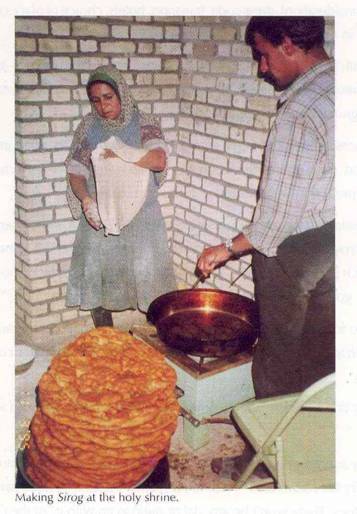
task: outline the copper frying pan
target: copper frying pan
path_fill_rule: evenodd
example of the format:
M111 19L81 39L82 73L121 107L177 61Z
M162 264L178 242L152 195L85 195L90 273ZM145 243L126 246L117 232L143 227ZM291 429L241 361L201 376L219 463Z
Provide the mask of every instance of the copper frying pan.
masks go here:
M147 320L155 325L160 339L169 346L189 354L204 357L224 357L249 349L257 338L259 325L257 308L254 301L244 296L230 292L212 289L186 289L167 293L155 299L148 309Z

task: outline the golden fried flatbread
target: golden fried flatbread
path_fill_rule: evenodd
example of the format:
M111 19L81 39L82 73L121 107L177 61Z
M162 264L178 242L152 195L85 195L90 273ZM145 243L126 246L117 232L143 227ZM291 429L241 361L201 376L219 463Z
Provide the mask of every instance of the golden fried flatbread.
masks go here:
M124 334L116 329L105 328L96 330L104 332L105 336L100 332L100 346L98 340L98 336L93 337L93 331L81 336L73 343L53 359L49 371L57 383L72 400L89 409L106 411L114 404L124 406L134 402L139 407L158 402L167 395L167 391L173 389L176 379L175 371L165 363L163 356L140 341L125 335L125 343L117 344L117 338Z
M119 409L113 406L111 409L104 412L98 412L83 408L75 402L70 400L56 383L49 373L45 373L42 377L39 383L39 400L41 408L45 414L59 423L81 428L106 429L110 430L118 428L134 427L145 423L155 418L157 414L158 408L154 406L139 408ZM166 409L177 402L173 391L167 402L162 404L159 408Z
M94 443L83 444L79 443L75 447L66 444L66 438L62 436L61 440L51 434L43 420L41 413L37 411L31 423L31 431L35 441L36 445L42 453L46 455L53 461L77 467L81 467L91 469L98 469L102 466L108 469L119 471L121 472L130 470L137 465L133 459L145 459L153 457L162 451L167 449L167 441L161 442L157 445L144 446L125 449L112 449L100 447Z
M143 445L131 444L132 440L126 441L130 444L118 446L108 446L87 440L79 436L73 438L73 432L68 434L66 430L53 430L49 429L48 435L54 438L73 452L80 461L84 460L93 454L93 460L107 461L109 459L116 459L120 460L125 459L144 458L151 457L164 449L167 449L167 443L172 433L170 432L169 438L166 433L161 434L157 439L149 444Z
M139 446L157 444L162 440L164 444L169 440L176 429L176 421L165 426L158 430L137 435L133 430L126 430L124 434L122 430L112 431L104 431L77 429L66 425L62 425L44 415L42 415L49 430L53 436L69 446L77 447L78 446L83 447L88 444L95 443L101 447L108 448L130 448Z
M48 370L41 378L38 385L39 406L32 420L30 441L25 453L25 467L27 475L37 487L75 488L133 487L148 474L168 451L171 437L176 428L179 406L175 394L176 373L165 361L164 356L146 344L134 338L129 334L110 327L103 327L83 334L65 347L54 357Z
M104 470L95 471L73 467L54 462L39 451L34 441L31 441L27 451L26 464L26 474L34 484L39 487L68 488L102 488L134 487L156 464L161 459L163 455L158 455L156 459L141 463L136 467L124 473L109 472Z

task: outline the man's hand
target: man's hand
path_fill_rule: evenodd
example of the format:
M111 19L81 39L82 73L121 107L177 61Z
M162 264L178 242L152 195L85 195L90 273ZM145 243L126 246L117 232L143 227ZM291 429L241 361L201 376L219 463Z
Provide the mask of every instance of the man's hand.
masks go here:
M215 246L204 249L197 262L197 268L199 272L203 277L207 278L214 269L218 266L225 263L232 257L232 253L226 248L224 244L219 245Z
M225 263L232 258L239 258L243 253L250 252L255 249L242 232L233 238L233 246L232 251L228 250L225 244L222 244L207 248L203 251L197 262L197 270L203 277L207 278L216 267Z

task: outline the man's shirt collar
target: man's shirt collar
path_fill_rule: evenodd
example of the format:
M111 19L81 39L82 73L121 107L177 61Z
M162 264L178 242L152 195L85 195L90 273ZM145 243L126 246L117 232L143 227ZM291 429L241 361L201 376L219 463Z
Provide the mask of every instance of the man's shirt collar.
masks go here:
M334 68L334 59L330 58L313 66L307 71L301 75L285 90L281 94L279 98L278 105L279 107L287 100L298 90L303 87L315 77L320 74L330 69Z

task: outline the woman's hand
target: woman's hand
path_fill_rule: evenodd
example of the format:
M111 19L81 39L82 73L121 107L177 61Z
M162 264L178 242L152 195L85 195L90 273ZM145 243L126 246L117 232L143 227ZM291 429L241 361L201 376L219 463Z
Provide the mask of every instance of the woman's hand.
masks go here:
M232 257L232 253L226 248L224 244L219 245L215 246L204 249L197 262L197 268L200 274L206 279L214 269L218 266L225 263Z
M158 172L163 171L166 167L166 153L164 149L160 147L151 149L147 149L142 147L138 148L125 144L120 138L112 136L107 142L110 143L111 148L105 148L101 154L104 158L104 159L117 157L124 161L133 163L143 168Z
M119 158L119 156L112 150L108 148L105 148L102 153L101 155L104 159L113 158Z
M161 148L157 148L148 151L140 160L136 162L138 166L149 169L153 171L162 172L166 167L166 152Z
M151 150L148 150L146 154L134 163L141 167L149 169L153 171L163 171L166 166L166 154L164 150L160 149L155 149ZM104 159L115 158L119 158L123 160L122 157L109 148L105 148L101 154Z
M82 201L82 208L87 221L95 230L99 230L102 226L102 225L99 214L98 209L97 203L89 196L86 196Z

